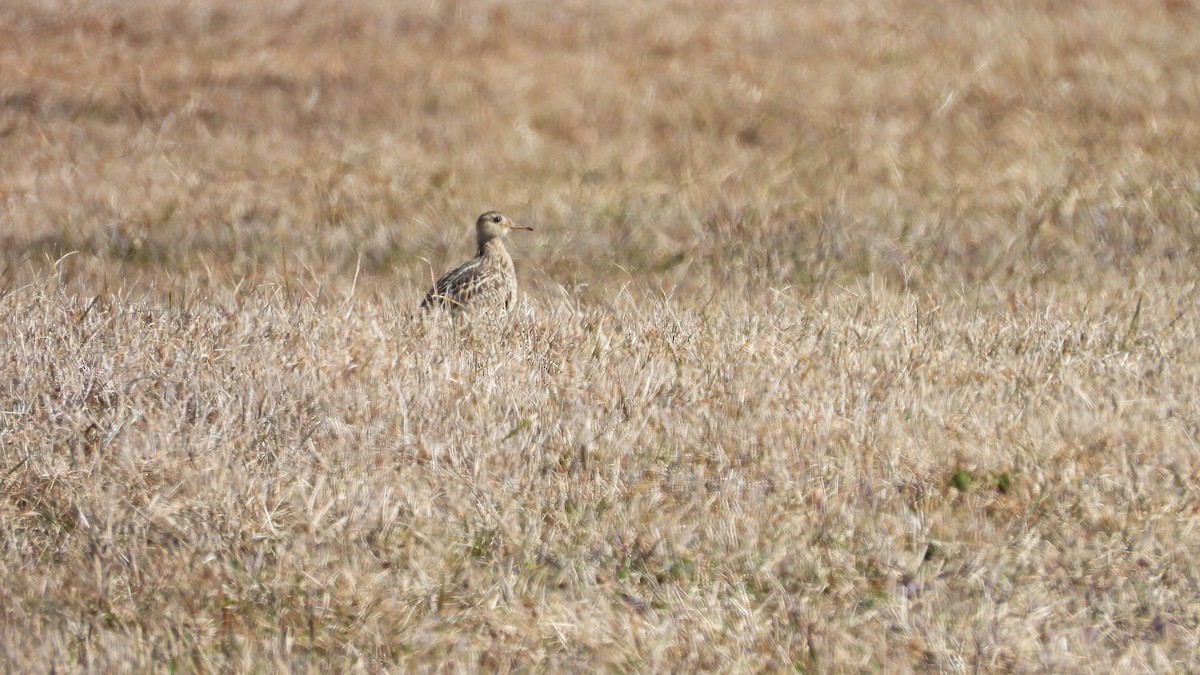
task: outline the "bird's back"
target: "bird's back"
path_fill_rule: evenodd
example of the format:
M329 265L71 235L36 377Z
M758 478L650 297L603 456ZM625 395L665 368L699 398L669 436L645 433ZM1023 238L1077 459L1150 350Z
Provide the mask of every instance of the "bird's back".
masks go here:
M491 308L507 309L513 305L517 296L517 287L515 271L511 258L499 240L487 244L480 254L444 274L427 294L421 306L426 309L436 307L447 308L455 311Z

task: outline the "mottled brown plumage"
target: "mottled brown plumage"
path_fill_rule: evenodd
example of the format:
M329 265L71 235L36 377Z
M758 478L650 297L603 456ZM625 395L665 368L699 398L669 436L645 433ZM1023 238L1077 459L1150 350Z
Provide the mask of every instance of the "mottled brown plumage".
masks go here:
M445 273L428 293L421 304L422 309L439 308L449 309L455 313L465 310L494 309L506 310L512 307L517 298L517 282L513 261L501 241L510 230L533 230L527 226L518 226L497 211L487 211L476 220L477 256Z

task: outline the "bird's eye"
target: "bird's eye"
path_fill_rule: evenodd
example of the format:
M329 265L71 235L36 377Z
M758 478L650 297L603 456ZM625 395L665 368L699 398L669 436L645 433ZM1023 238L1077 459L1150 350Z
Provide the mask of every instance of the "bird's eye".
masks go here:
M498 214L496 214L492 216L492 221L495 223L500 223L502 219L502 217Z

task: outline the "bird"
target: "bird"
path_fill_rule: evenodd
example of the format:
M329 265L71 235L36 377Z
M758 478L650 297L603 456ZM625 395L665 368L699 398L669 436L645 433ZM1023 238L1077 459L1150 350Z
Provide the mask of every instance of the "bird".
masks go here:
M445 273L428 292L421 304L422 310L449 309L453 314L473 310L508 310L515 304L517 297L517 279L512 259L502 242L509 231L516 230L533 231L532 227L516 224L498 211L487 211L479 216L476 222L477 255Z

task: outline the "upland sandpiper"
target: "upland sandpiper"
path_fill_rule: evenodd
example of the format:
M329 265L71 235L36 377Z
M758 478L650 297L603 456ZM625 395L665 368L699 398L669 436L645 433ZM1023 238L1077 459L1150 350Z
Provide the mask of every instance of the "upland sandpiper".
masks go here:
M421 305L422 309L435 308L446 308L455 313L465 310L498 309L507 310L515 304L517 297L517 280L512 259L501 241L511 230L532 230L532 227L517 225L503 215L495 211L489 211L479 216L476 222L477 255L444 274L425 297Z

